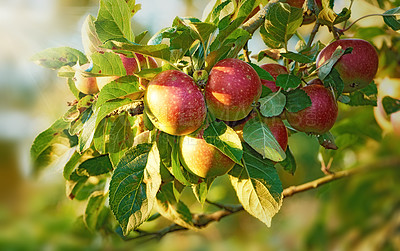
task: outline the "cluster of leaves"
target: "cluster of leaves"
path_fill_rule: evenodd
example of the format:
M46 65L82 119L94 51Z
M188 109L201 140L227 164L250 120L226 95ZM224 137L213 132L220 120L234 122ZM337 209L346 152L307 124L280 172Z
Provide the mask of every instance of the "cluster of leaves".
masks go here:
M350 95L342 95L343 82L337 72L331 68L346 51L338 49L334 57L326 62L319 70L315 69L315 59L323 45L318 42L308 46L301 37L297 52L288 51L288 41L296 32L303 22L303 9L293 7L286 3L250 0L234 1L211 1L211 10L203 19L175 17L171 26L163 29L154 35L146 45L140 44L147 32L136 35L132 32L130 19L141 7L132 0L101 0L97 17L88 16L82 28L82 36L85 54L75 49L67 47L48 49L35 55L32 60L45 67L58 70L58 75L67 79L68 86L76 99L69 110L48 129L39 135L32 145L31 153L36 173L67 156L63 174L67 182L67 196L72 199L88 200L84 221L90 230L101 228L111 209L125 236L150 218L154 208L163 216L179 225L189 229L197 228L190 210L180 199L180 195L185 187L191 187L199 203L204 203L213 179L203 179L188 172L180 163L178 137L158 131L146 116L138 113L142 100L131 100L132 95L141 97L145 91L140 88L138 77L150 80L157 74L167 69L178 69L190 74L198 70L210 70L215 63L224 58L244 57L240 52L254 33L242 24L253 10L261 4L266 4L267 15L260 30L261 36L269 50L284 49L277 59L283 59L290 70L290 74L280 74L275 83L281 89L274 93L264 86L259 108L262 117L272 117L280 115L285 109L291 112L299 111L311 105L311 99L300 88L303 80L309 79L318 73L325 85L335 91L339 100L350 105L376 105L376 87L373 83L365 89ZM241 142L235 131L223 122L212 121L203 134L206 142L216 147L237 164L228 174L240 202L246 211L268 225L281 206L283 189L273 161L278 162L289 172L294 173L296 166L291 150L283 151L267 126L256 117L245 124L243 131L245 144ZM77 90L73 81L76 65L82 65L91 62L91 71L83 73L88 77L121 76L116 80L108 84L96 95L85 95ZM132 55L136 53L155 58L162 63L161 67L153 69L144 69L129 77L117 53ZM325 25L331 26L349 19L349 10L333 16L331 3L317 13L320 20L336 17ZM250 63L262 79L274 80L270 74L255 64ZM266 50L258 54L259 60L270 53ZM331 134L320 137L332 139Z

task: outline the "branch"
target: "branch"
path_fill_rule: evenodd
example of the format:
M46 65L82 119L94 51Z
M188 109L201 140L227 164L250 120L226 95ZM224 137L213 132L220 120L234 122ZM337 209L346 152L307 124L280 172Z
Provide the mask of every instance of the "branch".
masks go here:
M272 4L279 2L278 0L272 0L270 1L252 17L241 26L242 28L251 34L252 34L264 23L266 15L268 11L268 10Z
M370 171L375 171L387 168L391 168L400 166L400 160L399 156L394 158L379 160L371 164L362 166L361 167L345 170L330 174L321 178L296 186L289 187L283 190L283 198L291 197L295 194L318 188L318 187L336 180L362 173L366 173ZM193 214L193 224L200 229L205 227L212 222L219 221L227 216L231 215L244 210L243 205L224 205L206 200L206 202L221 209L222 210L207 214ZM169 233L180 231L190 230L175 223L156 232L151 232L137 231L140 235L133 237L124 239L125 241L141 239L143 243L153 240L159 240Z
M143 101L138 101L131 103L118 108L106 116L107 117L115 116L123 113L126 112L132 117L136 115L142 114L144 110L144 105Z

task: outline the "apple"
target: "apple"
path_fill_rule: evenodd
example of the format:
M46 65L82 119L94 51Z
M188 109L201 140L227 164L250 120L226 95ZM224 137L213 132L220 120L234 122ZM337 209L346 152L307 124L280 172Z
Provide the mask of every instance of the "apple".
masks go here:
M379 126L385 131L393 131L400 136L400 111L393 113L389 116L386 113L384 109L382 104L382 100L385 96L389 96L393 98L400 99L400 78L384 78L378 87L378 94L377 107L374 107L374 112L375 118Z
M302 8L304 4L305 0L286 0L286 4L287 3L291 6L293 7Z
M338 106L336 101L331 91L321 85L315 84L300 88L305 91L310 98L312 103L311 106L297 112L292 112L286 111L286 117L290 125L297 130L308 133L317 134L322 134L330 130L334 124L336 120L338 113Z
M255 70L248 64L238 59L228 58L220 61L211 69L207 83L205 87L205 96L209 111L218 119L226 121L233 121L245 118L251 112L253 102L257 101L261 95L262 85L259 77Z
M76 71L73 79L75 83L76 88L81 92L85 94L95 94L100 91L99 90L97 83L96 77L87 77L83 76L82 72L87 70L90 67L90 63L83 64L85 65L80 66L79 70Z
M168 70L158 74L149 82L144 99L146 112L153 124L160 130L173 135L185 135L196 131L204 122L206 115L206 107L203 94L190 76L178 70Z
M212 145L207 143L203 138L203 129L195 136L190 136L188 135L181 137L179 144L180 148L180 159L184 167L190 172L200 177L205 178L220 176L228 172L232 169L235 164L229 157L224 154L218 149Z
M271 63L267 63L269 64L264 64L260 66L263 69L270 73L272 77L276 80L277 76L281 74L287 74L289 73L286 67L283 66L279 64ZM261 79L261 83L265 86L272 90L273 92L277 92L279 89L279 87L277 87L274 81L270 81Z
M127 75L132 75L140 70L145 69L156 68L159 66L158 65L154 58L150 57L146 57L141 54L137 53L135 53L136 58L134 57L128 57L125 55L121 53L117 53L121 59ZM98 77L98 81L97 79L98 85L100 90L107 84L119 78L121 76L107 76L105 77ZM146 88L149 81L145 79L141 78L139 78L139 82L140 86L145 89ZM140 65L140 69L139 68Z
M374 47L367 41L360 39L342 39L333 42L323 49L319 54L316 61L317 68L319 67L330 58L337 47L341 46L342 50L350 47L354 48L351 53L343 55L336 63L334 67L340 75L344 83L344 88L343 92L347 93L356 91L365 87L370 84L372 80L373 80L378 68L378 54Z

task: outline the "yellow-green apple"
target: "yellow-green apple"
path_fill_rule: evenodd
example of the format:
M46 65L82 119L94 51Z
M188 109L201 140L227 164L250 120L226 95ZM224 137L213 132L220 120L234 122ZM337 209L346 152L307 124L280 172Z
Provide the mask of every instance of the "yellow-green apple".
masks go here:
M183 165L187 170L196 175L200 177L205 178L214 177L222 175L228 172L232 169L235 164L229 157L222 153L222 152L212 145L207 143L203 138L203 129L195 136L188 135L181 137L180 142L180 159Z
M312 103L312 105L304 109L297 112L292 112L286 111L286 117L290 125L297 130L308 133L317 134L322 134L330 130L334 124L336 120L338 113L338 106L336 101L331 91L321 85L317 84L313 84L300 88L305 91L310 98Z
M75 83L76 88L81 92L85 94L94 94L100 91L99 90L97 83L96 77L85 77L83 74L84 70L85 71L90 67L90 63L83 64L85 65L80 66L78 70L76 71L73 79Z
M162 131L174 135L183 135L192 133L202 125L206 115L206 108L203 94L190 76L178 70L167 70L156 75L149 83L144 98L146 111L155 126Z
M344 83L344 88L343 92L347 93L355 91L363 88L370 84L372 80L373 80L378 68L378 61L379 61L377 52L373 46L367 41L360 39L343 39L332 42L319 53L316 62L317 67L319 67L329 59L330 59L333 53L340 45L343 50L350 47L353 48L352 52L344 55L335 63L334 67L340 75Z
M270 73L272 77L276 80L277 76L281 74L287 74L289 73L286 67L283 66L279 64L271 63L267 63L269 64L264 64L260 66L263 69ZM265 86L272 90L274 92L278 91L279 89L280 88L276 86L275 81L270 81L261 79L261 83Z
M208 108L211 113L213 113L216 118L227 121L233 121L243 119L249 114L252 109L252 104L260 98L262 85L259 77L255 70L248 64L238 59L228 58L220 61L211 69L207 83L205 87L205 96Z

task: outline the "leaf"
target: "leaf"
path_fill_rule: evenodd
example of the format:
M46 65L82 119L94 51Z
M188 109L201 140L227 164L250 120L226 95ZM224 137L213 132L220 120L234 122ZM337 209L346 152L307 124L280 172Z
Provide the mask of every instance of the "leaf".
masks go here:
M273 48L280 48L284 47L287 42L300 26L303 20L303 10L299 8L292 7L286 3L276 3L271 5L267 13L264 26L260 30L261 35L264 42L268 47Z
M37 64L44 67L49 68L54 70L59 69L64 66L72 66L76 65L79 61L80 66L88 62L88 60L84 54L80 51L69 47L59 47L57 48L49 48L42 51L32 56L30 59Z
M386 113L387 114L389 115L398 111L400 111L400 101L399 99L395 99L389 96L385 96L382 100L382 104L384 109Z
M81 113L77 119L70 124L69 133L72 135L76 135L80 133L84 126L84 125L90 118L93 114L93 113L92 109L87 109Z
M345 8L343 8L341 12L338 14L337 15L331 7L325 7L319 12L318 16L318 20L324 25L328 25L326 26L331 27L334 25L345 21L349 19L351 14L351 12L349 9Z
M188 207L181 201L176 201L173 191L173 185L171 181L161 187L160 191L157 194L157 203L156 203L158 211L161 215L170 220L183 227L190 229L196 229L193 223L192 219L192 215Z
M257 73L259 75L260 79L272 81L276 81L275 80L270 73L265 70L259 66L255 64L251 63L249 63Z
M384 22L395 31L400 30L400 22L397 18L397 16L393 16L395 15L391 16L383 16ZM395 7L397 8L394 8L384 12L383 14L399 14L400 12L400 7Z
M290 88L294 88L298 87L301 83L301 79L298 77L292 74L281 74L277 76L276 83L275 81L276 86L282 87L284 90L288 90Z
M115 53L109 52L101 53L97 53L97 52L91 55L93 66L89 74L92 76L122 76L126 75L126 71L120 57Z
M310 97L307 94L304 90L300 89L294 89L296 90L289 91L286 95L286 109L290 112L297 112L311 106L312 104Z
M83 24L81 30L82 42L84 49L85 53L89 58L93 53L103 51L101 47L102 44L96 31L95 24L96 18L91 15L88 15Z
M103 191L96 191L90 195L83 217L83 220L85 224L89 230L93 231L97 230L98 223L98 219L101 212L104 207L104 203L105 203L107 197L104 193Z
M96 108L101 106L108 101L114 100L116 99L125 98L130 95L135 93L142 92L139 87L139 83L137 77L133 76L126 76L119 78L115 81L113 81L105 85L98 94L98 99L96 104Z
M286 157L285 153L271 132L266 124L260 121L256 118L253 118L246 123L243 129L243 135L244 141L265 158L278 162L284 160Z
M306 55L300 54L302 53L289 52L287 53L281 53L282 56L289 59L293 60L299 63L306 64L314 62L314 58Z
M260 155L250 148L250 147L246 145L244 146L243 167L236 165L229 173L230 179L240 202L248 213L260 220L269 227L271 224L272 217L279 211L282 204L282 195L283 189L277 172L270 161L266 160L262 160Z
M279 91L270 94L263 98L259 98L260 106L260 110L261 114L265 117L272 117L280 115L283 111L285 107L286 103L286 96L280 92Z
M81 153L90 147L93 139L96 126L97 116L99 114L95 113L94 114L90 116L90 117L87 121L83 126L83 128L79 135L78 140L78 151Z
M288 172L293 175L294 175L297 166L296 161L289 147L290 146L288 146L285 152L286 156L286 158L282 161L278 163L282 166L283 166L284 170Z
M321 135L318 135L317 137L320 145L326 149L328 149L337 150L338 148L336 144L335 143L335 139L331 132L327 132Z
M350 95L346 95L350 98L350 101L347 103L345 104L352 106L377 106L377 99L374 97L368 97L363 93L360 91L356 91L354 92L348 94Z
M76 145L78 140L76 136L72 136L69 134L67 129L69 125L69 123L60 118L52 125L46 130L38 135L35 139L31 147L30 151L31 159L33 163L33 169L34 173L38 173L38 172L56 162L73 147Z
M377 86L373 80L368 86L360 90L363 93L368 96L373 96L378 94L378 91Z
M150 56L155 58L159 58L164 60L169 61L170 57L170 51L168 45L164 44L154 45L140 45L134 44L115 41L109 41L105 43L104 47L108 49L112 49L117 52L127 52L125 51L139 53L146 56Z
M95 131L93 139L94 146L97 151L101 154L105 154L108 150L108 144L110 136L111 123L109 118L105 118L101 120L101 121L98 125Z
M172 148L171 153L171 171L173 176L181 183L186 186L190 186L191 184L186 178L184 175L184 170L180 162L179 155L179 137L176 137L170 136L168 140Z
M77 170L78 174L84 174L87 176L96 176L108 173L112 171L113 167L111 163L108 155L102 155L97 157L91 158L87 160L80 164Z
M337 95L340 95L343 91L344 87L344 83L340 75L336 69L334 68L332 68L330 73L326 76L323 82L324 82L324 86L333 88L337 91Z
M204 130L203 137L206 142L214 146L230 158L236 163L241 164L241 160L243 152L241 142L239 137L235 131L231 128L227 126L224 122L220 121L219 122L213 121L215 122L210 123L208 127Z
M332 54L330 58L324 62L321 66L318 67L318 77L322 80L324 80L328 75L331 71L333 67L340 58L346 53L351 52L352 48L350 47L345 50L343 50L341 46L338 46Z
M118 116L111 126L110 131L109 147L108 148L110 153L115 153L119 152L124 149L128 148L132 146L134 141L134 136L129 119L128 120L128 115L124 114L119 116Z
M108 101L102 105L103 106L97 108L95 112L97 114L96 127L100 122L104 118L115 110L125 105L132 103L132 100L128 98L124 98L126 99L120 99L112 100Z
M156 194L161 183L161 179L156 172L158 157L158 151L156 147L149 144L141 144L129 150L121 160L115 170L110 183L110 190L109 201L110 207L113 213L123 230L124 235L127 235L131 230L135 229L145 221L149 217L155 202Z
M207 178L202 182L197 184L193 184L192 187L193 193L195 196L198 202L202 204L202 205L205 203L207 195L212 183L213 182L215 178Z
M95 25L99 38L103 43L108 40L113 39L119 39L131 41L134 41L134 37L131 26L131 11L125 0L100 0L100 7Z

